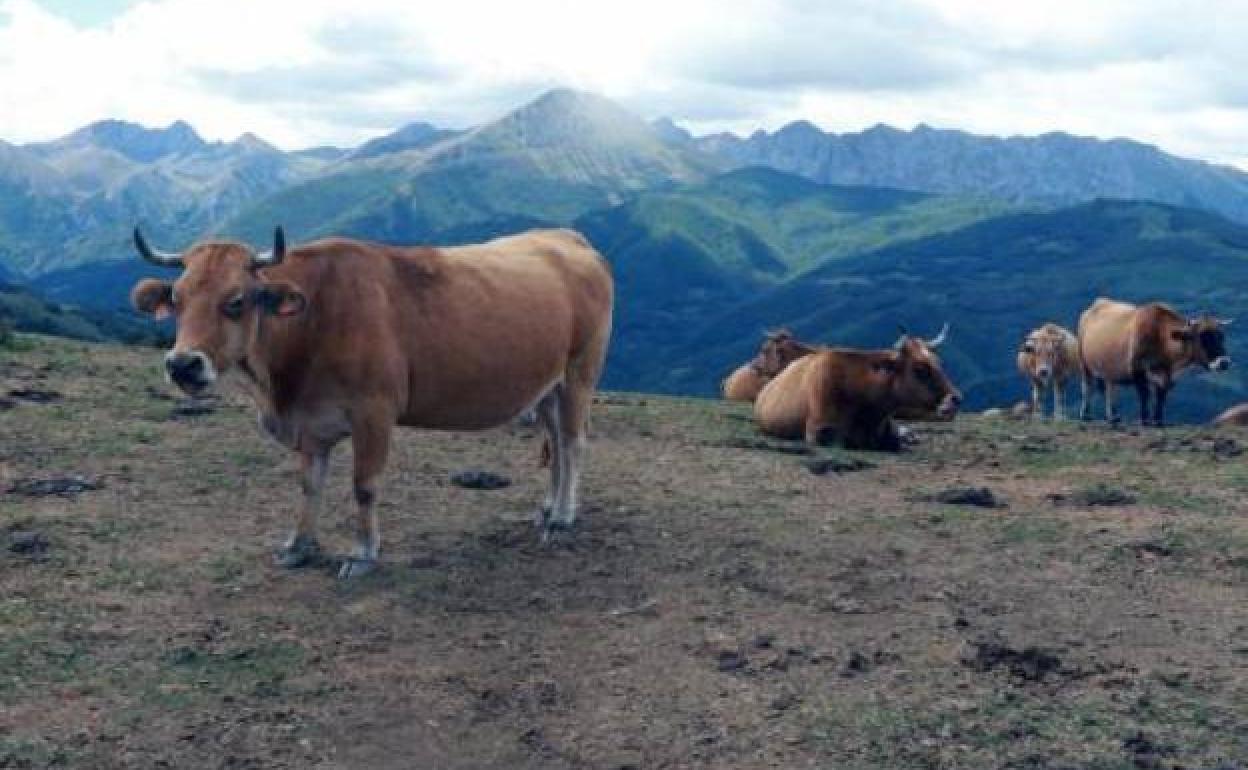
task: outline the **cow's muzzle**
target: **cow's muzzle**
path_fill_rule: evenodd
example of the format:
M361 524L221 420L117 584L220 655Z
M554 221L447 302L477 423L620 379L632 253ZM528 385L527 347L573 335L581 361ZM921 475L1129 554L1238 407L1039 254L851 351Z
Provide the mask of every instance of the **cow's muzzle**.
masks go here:
M962 398L959 393L954 392L946 395L939 406L936 413L939 418L945 420L953 419L959 410Z
M164 363L169 380L190 395L199 395L211 387L217 378L215 368L207 355L198 351L171 351L166 355Z
M1208 365L1208 370L1216 372L1222 372L1228 370L1231 366L1231 358L1228 356L1220 356L1211 361Z

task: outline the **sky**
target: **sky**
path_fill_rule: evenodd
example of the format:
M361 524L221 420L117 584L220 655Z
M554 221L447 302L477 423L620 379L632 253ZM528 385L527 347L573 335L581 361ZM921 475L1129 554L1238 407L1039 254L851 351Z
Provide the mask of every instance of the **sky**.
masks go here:
M18 143L55 138L96 119L117 118L159 127L183 118L209 139L231 139L250 131L286 149L328 144L350 146L418 119L457 129L492 119L555 86L597 91L648 118L668 116L698 134L726 130L744 134L804 118L831 132L857 131L882 122L906 129L920 123L993 135L1032 135L1057 130L1100 138L1132 137L1178 154L1248 168L1248 0L1048 0L1038 3L992 0L634 0L526 0L519 2L392 0L0 0L0 139Z

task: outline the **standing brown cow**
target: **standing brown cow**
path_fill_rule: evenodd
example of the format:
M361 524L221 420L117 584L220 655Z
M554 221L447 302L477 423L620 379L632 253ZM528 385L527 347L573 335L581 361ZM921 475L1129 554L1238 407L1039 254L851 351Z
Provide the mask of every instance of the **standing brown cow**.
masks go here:
M722 382L722 392L725 399L731 401L753 402L764 386L775 376L793 361L814 352L815 348L798 341L786 328L767 334L764 342L755 358L737 369Z
M1119 420L1115 410L1116 386L1134 384L1139 398L1141 424L1163 425L1166 399L1176 377L1188 367L1200 366L1210 371L1225 371L1232 363L1226 352L1223 328L1231 322L1207 316L1188 320L1165 304L1154 303L1138 306L1099 297L1080 317L1078 335L1082 365L1082 391L1081 418L1089 419L1091 415L1090 398L1094 382L1104 390L1106 419L1112 423ZM1154 399L1151 414L1149 409L1150 391Z
M893 419L902 408L947 419L956 412L961 400L960 393L949 381L930 349L919 339L903 335L893 350L869 351L846 349L823 349L792 363L764 388L755 403L754 416L762 433L784 439L804 438L812 446L836 439L849 449L900 450L901 437Z
M1052 323L1047 323L1028 334L1018 352L1016 361L1019 371L1032 385L1031 413L1032 417L1043 417L1043 391L1052 388L1053 414L1055 419L1065 419L1066 383L1081 372L1078 338L1067 329Z
M258 408L261 427L279 442L299 453L302 462L304 502L289 538L277 553L277 563L288 568L305 565L319 550L314 524L330 452L347 435L353 443L356 548L339 573L344 579L369 571L376 563L381 538L374 506L376 478L385 467L393 425L458 430L494 427L534 408L552 449L551 486L538 518L543 537L574 522L585 425L611 331L613 284L606 263L580 234L566 230L533 231L476 245L448 248L402 248L339 238L321 240L287 251L280 227L272 251L259 255L243 243L207 240L178 255L151 250L136 228L135 241L140 254L153 263L186 269L175 283L146 279L134 286L132 300L137 309L159 318L173 315L177 321L177 341L164 360L169 379L191 395L207 390L226 370L237 369Z

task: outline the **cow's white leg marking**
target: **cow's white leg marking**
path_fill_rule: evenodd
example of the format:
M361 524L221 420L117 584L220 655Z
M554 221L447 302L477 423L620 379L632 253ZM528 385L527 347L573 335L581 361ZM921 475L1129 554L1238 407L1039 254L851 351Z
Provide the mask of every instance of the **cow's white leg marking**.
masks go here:
M536 408L536 415L543 428L550 453L549 459L550 467L550 483L536 518L536 525L545 529L548 523L555 506L563 478L563 448L560 439L561 433L560 420L561 384L555 384L539 402Z
M1032 402L1031 417L1035 419L1043 418L1043 390L1040 381L1032 380Z
M1107 379L1104 382L1105 413L1107 422L1111 423L1115 423L1119 420L1116 411L1116 394L1117 388L1116 384Z
M1054 379L1052 382L1053 394L1053 416L1055 420L1065 420L1065 387L1066 381Z
M329 457L329 449L317 450L300 453L302 500L294 527L284 543L275 554L275 561L279 566L290 568L304 566L316 557L320 550L316 534L316 519L320 506Z
M1080 420L1087 420L1091 418L1091 398L1092 382L1090 373L1085 371L1081 373L1081 389Z

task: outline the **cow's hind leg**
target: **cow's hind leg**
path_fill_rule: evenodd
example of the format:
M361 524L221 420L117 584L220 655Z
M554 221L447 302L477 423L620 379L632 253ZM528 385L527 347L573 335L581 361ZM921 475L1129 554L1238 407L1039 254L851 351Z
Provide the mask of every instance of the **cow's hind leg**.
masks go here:
M555 385L538 403L535 409L537 420L544 432L545 438L544 449L550 453L544 458L550 467L550 483L541 507L536 517L536 525L545 533L559 493L559 489L563 478L564 455L561 428L561 405L562 383Z
M302 500L294 527L286 541L274 554L276 565L286 568L295 568L304 566L316 560L321 552L316 534L316 516L319 511L331 447L318 447L300 451Z
M586 436L594 391L601 373L610 334L610 327L607 323L568 364L559 399L559 435L562 441L555 444L562 460L560 467L560 483L556 491L554 503L543 536L545 540L553 530L569 530L576 520L581 465L586 447Z
M375 507L376 495L376 480L384 468L388 454L393 421L389 419L374 419L353 424L352 434L353 454L353 491L357 508L353 521L356 544L350 556L343 562L338 575L341 579L357 577L372 571L376 567L380 544L379 523Z
M1093 375L1086 369L1081 370L1081 399L1079 415L1080 419L1086 421L1092 418L1091 404L1093 384Z

